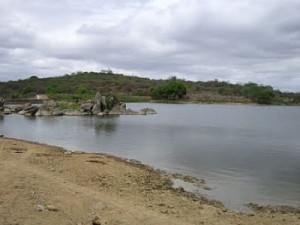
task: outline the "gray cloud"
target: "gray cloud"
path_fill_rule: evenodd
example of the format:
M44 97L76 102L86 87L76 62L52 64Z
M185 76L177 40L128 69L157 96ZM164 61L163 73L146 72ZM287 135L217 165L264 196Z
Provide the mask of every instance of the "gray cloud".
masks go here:
M40 76L59 75L79 70L98 70L109 68L121 72L158 78L165 78L171 75L177 75L183 78L195 80L211 80L216 78L225 81L245 83L251 81L270 85L283 90L300 91L300 33L299 20L300 2L293 0L269 0L265 1L249 0L244 1L214 0L176 0L160 1L156 0L104 1L89 0L81 1L73 1L65 0L57 2L46 0L37 1L3 0L0 4L1 8L0 29L0 80L25 78L30 74L35 74Z

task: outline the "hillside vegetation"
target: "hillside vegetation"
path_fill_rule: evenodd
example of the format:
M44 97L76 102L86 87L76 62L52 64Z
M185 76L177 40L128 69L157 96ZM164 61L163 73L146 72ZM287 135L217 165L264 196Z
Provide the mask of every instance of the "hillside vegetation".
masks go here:
M300 104L300 93L285 93L278 90L274 90L271 86L265 86L253 83L241 84L233 84L226 82L216 80L203 82L199 81L195 82L182 80L175 77L165 80L157 80L132 76L128 76L121 74L115 74L111 72L78 72L58 77L40 78L36 76L32 76L27 79L15 81L0 82L0 96L6 99L21 99L32 98L37 94L47 94L52 98L57 100L76 101L80 101L88 99L95 95L98 90L101 93L111 93L120 99L120 101L134 102L141 101L180 101L197 102L214 103L247 103L270 104L281 104L296 105Z

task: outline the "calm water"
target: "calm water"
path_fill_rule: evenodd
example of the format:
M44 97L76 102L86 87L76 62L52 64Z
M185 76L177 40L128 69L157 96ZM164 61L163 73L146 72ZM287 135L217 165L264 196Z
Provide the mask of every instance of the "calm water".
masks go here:
M139 104L128 104L129 108L136 109L151 107L158 111L158 115L144 116L125 116L104 118L98 117L51 117L33 118L14 115L0 117L0 134L7 136L41 142L61 146L71 150L82 150L92 152L104 152L128 158L138 159L157 168L189 174L206 180L212 190L206 191L190 187L194 191L198 191L211 198L223 201L226 205L239 211L244 208L243 204L253 202L264 204L284 204L300 206L300 107L231 106L227 105L205 105Z

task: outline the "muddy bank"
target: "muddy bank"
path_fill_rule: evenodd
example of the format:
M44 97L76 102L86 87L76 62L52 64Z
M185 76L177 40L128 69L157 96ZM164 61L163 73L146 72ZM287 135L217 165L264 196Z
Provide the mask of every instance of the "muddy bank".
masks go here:
M19 224L25 225L46 224L72 224L76 225L95 224L126 224L130 225L141 224L149 225L160 224L188 224L291 224L299 224L300 220L299 211L288 212L260 210L251 214L245 214L232 212L219 203L186 192L180 188L173 189L170 175L147 166L133 160L122 159L104 154L67 151L61 148L12 139L0 138L0 224L6 225ZM186 176L186 181L194 178ZM174 175L176 179L181 175Z

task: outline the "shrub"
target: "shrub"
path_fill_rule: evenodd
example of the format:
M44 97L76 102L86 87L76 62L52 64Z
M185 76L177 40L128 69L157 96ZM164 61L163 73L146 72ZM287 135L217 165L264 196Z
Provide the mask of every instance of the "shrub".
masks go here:
M156 99L171 100L178 100L183 98L187 93L187 92L186 88L184 84L180 82L172 80L173 81L169 81L165 86L161 87L155 87L151 88L150 93L152 98Z

